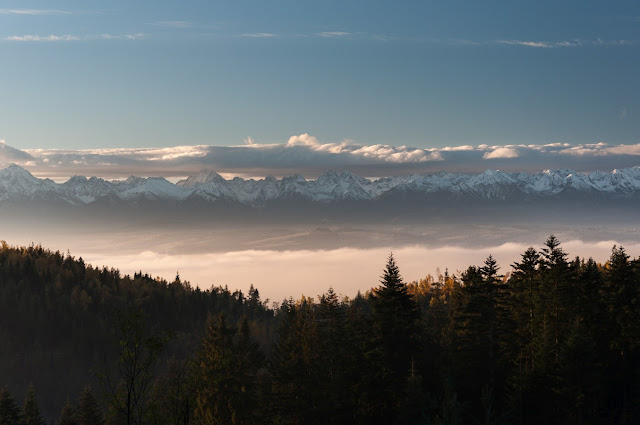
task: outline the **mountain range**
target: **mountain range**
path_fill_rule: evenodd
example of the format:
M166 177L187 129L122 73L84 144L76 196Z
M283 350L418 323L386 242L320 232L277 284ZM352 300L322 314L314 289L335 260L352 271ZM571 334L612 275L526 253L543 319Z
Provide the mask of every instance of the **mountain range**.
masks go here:
M475 175L441 172L436 174L387 177L373 180L358 176L348 171L327 171L315 180L307 180L299 174L278 179L271 177L258 180L236 177L228 181L212 170L206 170L174 184L161 177L130 177L126 180L110 181L95 177L74 176L64 183L57 183L49 179L39 179L23 168L14 164L0 171L0 206L35 201L75 206L88 205L99 202L133 204L145 201L160 201L178 204L195 202L201 205L227 204L255 208L259 208L281 201L303 201L312 203L335 204L353 201L366 202L401 201L408 202L442 201L527 202L542 200L587 199L595 201L640 200L640 167L618 169L608 172L577 173L566 169L546 170L536 174L491 170Z

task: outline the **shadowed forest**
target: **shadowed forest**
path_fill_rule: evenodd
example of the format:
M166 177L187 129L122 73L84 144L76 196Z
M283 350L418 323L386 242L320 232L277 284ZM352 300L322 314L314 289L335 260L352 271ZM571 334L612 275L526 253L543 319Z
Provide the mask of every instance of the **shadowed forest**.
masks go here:
M554 235L549 237L540 249L528 248L517 263L500 267L490 255L482 265L406 284L392 255L381 261L380 285L351 299L341 297L330 288L318 298L289 299L276 303L261 299L258 290L252 287L247 294L219 287L202 290L179 278L169 282L141 273L122 276L118 270L92 267L79 258L47 250L41 246L11 247L3 242L0 251L0 425L8 424L391 424L631 424L640 421L640 259L631 259L622 247L613 247L610 258L604 265L587 258L571 258Z

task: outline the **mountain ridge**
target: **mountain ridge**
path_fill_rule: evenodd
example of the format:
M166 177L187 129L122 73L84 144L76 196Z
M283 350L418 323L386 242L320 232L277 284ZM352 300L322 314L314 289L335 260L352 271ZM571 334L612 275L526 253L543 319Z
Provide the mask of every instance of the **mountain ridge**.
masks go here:
M180 203L196 199L212 204L226 202L253 208L262 207L272 202L298 200L327 204L352 201L369 202L397 199L423 201L430 198L441 200L503 202L528 200L561 199L573 196L611 200L640 200L640 167L617 169L610 172L597 171L587 174L565 169L547 170L534 174L519 172L505 172L490 169L476 175L441 172L433 174L385 177L373 180L358 176L349 171L327 171L315 180L308 180L297 174L279 179L268 177L258 180L237 177L227 180L212 170L204 170L174 184L162 177L130 177L125 180L108 181L97 177L74 176L63 183L56 183L49 179L39 179L20 166L13 164L0 171L0 205L16 202L43 201L56 201L76 206L92 204L102 199L116 199L124 202L151 201L164 201Z

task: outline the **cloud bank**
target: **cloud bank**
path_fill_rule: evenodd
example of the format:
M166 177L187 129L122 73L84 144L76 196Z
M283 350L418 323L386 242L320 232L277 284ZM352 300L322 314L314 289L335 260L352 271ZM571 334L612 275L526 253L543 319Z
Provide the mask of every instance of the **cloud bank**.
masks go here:
M19 150L0 140L0 166L5 167L15 162L38 176L62 180L75 175L99 176L106 178L122 178L131 175L147 176L182 177L207 169L234 175L263 177L267 175L282 176L298 173L312 179L326 170L350 170L362 176L375 177L418 173L423 174L441 171L479 173L489 168L510 171L538 172L548 168L566 168L586 172L598 170L609 171L613 169L640 165L640 144L624 145L610 145L605 143L572 145L565 143L493 146L486 145L433 148L422 148L384 144L363 144L348 140L337 142L324 142L307 133L293 136L283 143L259 144L249 137L237 145L227 146L193 145L152 148L123 148L74 150L52 149L35 149Z

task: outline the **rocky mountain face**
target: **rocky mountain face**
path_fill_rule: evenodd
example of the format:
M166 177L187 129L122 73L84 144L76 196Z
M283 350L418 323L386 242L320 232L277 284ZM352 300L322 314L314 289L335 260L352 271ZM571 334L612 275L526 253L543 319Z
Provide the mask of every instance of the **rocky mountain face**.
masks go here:
M223 202L249 207L260 207L280 201L298 200L326 204L354 201L366 202L402 199L406 202L433 200L505 202L583 198L595 200L640 200L640 167L614 170L610 172L577 173L566 169L548 170L535 174L505 172L489 170L477 175L455 174L444 172L425 176L419 175L388 177L372 180L357 176L348 171L339 172L327 171L315 180L307 180L298 174L280 179L270 177L259 180L235 178L228 181L212 170L205 170L175 184L159 177L131 177L122 181L109 181L94 177L75 176L60 185L48 179L38 179L20 166L12 165L0 171L0 205L18 202L40 201L76 205L87 205L102 200L114 200L119 202L164 201L178 204L191 201L208 204Z

